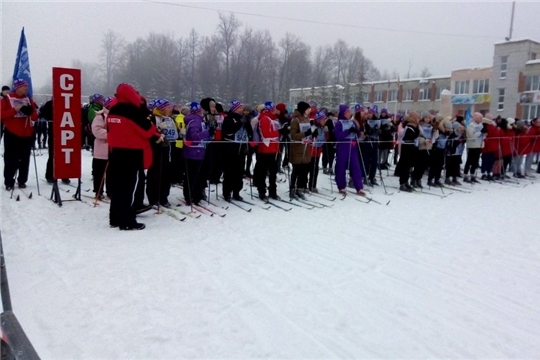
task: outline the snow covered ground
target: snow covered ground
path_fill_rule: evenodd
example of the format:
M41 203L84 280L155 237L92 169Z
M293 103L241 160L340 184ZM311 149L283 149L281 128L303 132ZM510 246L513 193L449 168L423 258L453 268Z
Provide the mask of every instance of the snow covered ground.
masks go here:
M108 207L104 204L95 208L87 203L67 202L60 208L48 199L51 187L40 181L42 195L38 197L33 169L27 191L34 193L33 199L10 200L8 192L2 191L2 233L14 311L42 359L163 359L196 358L231 359L268 358L276 359L355 358L538 358L540 351L540 248L538 218L540 183L522 187L484 183L468 193L455 192L444 199L430 195L397 193L387 197L381 188L374 189L372 197L386 205L360 203L351 196L329 208L308 210L295 207L292 211L253 209L250 214L231 206L225 218L204 216L180 222L166 215L144 214L139 219L148 226L143 232L123 232L108 227ZM83 189L89 188L91 158L85 151ZM46 156L38 156L39 177L44 178ZM320 175L320 187L330 187L327 175ZM174 188L170 199L174 204L181 190ZM387 183L397 183L397 178L389 177ZM62 190L65 200L70 194Z

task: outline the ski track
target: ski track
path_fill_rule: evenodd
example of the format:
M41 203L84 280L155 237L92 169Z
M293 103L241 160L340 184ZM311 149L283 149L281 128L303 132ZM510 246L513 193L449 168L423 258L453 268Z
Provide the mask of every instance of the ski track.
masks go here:
M371 189L370 196L384 205L359 203L349 196L343 201L314 200L334 207L310 210L294 207L289 213L273 207L268 212L255 206L250 214L230 205L225 218L205 215L198 219L188 217L183 223L150 210L138 218L148 226L141 232L122 232L108 227L108 204L91 205L68 201L60 208L49 200L51 186L40 182L41 197L38 193L32 168L27 190L35 196L30 200L21 194L19 203L9 198L9 192L2 191L2 234L14 311L42 359L70 359L277 358L282 359L377 358L536 358L540 352L540 251L536 215L540 184L534 183L522 188L497 184L463 186L470 194L444 189L453 195L443 199L430 195L397 193L387 197L382 186ZM83 192L90 187L91 154L83 151ZM47 156L37 156L39 174L44 173ZM328 187L328 176L320 174L318 187ZM74 188L60 193L64 200L72 199ZM172 188L169 200L182 195L181 189ZM386 185L397 185L397 177L385 177ZM287 184L278 184L280 193L287 189ZM210 199L219 206L226 203Z

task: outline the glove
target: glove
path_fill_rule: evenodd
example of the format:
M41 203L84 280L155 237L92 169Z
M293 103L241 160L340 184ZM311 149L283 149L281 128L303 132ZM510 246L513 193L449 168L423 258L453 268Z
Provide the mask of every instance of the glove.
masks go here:
M26 105L22 107L21 106L20 112L27 116L29 116L33 113L34 109L32 105Z
M485 133L484 134L488 132L487 125L488 124L484 124L483 129L482 127L481 133Z
M167 128L167 124L165 122L161 122L159 125L159 129L162 129L163 130Z
M306 136L310 136L312 133L311 129L309 129L303 134Z
M312 134L312 135L315 139L318 135L318 129L315 129L313 133Z
M248 123L248 118L244 116L241 118L241 123L245 124Z
M355 126L352 126L349 130L350 133L357 133L357 130Z

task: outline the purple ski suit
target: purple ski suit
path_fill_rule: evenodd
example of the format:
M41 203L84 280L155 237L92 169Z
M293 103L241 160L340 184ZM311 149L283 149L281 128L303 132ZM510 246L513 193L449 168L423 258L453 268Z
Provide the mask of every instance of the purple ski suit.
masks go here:
M360 165L358 144L357 141L359 129L353 120L338 120L335 126L334 132L336 139L338 142L336 146L336 171L335 176L336 184L339 190L345 189L347 185L346 178L346 170L349 169L356 190L358 191L363 189L363 180ZM356 130L355 134L349 131L354 126Z

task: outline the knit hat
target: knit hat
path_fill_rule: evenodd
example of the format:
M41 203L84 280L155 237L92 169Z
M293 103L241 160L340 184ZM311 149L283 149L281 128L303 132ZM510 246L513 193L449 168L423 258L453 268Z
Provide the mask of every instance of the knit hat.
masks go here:
M256 106L255 109L256 112L259 113L265 109L265 104L260 104Z
M203 110L207 112L210 112L210 104L213 102L215 105L215 100L212 98L205 98L201 100L200 105Z
M318 111L320 112L317 112L314 118L315 121L319 123L327 119L327 118L326 114L322 111Z
M359 112L361 112L365 111L365 110L364 106L360 104L356 104L354 107L354 110L355 114Z
M286 111L287 107L285 103L279 103L276 105L276 109L280 111L280 113L284 113Z
M248 104L247 104L243 106L244 110L245 111L252 112L252 107Z
M346 119L345 117L345 113L348 111L350 111L350 107L347 105L343 104L339 106L339 110L338 119Z
M507 118L507 119L508 128L511 129L513 127L515 123L515 119L513 118Z
M427 117L431 117L431 114L427 111L423 111L421 114L421 118L423 119Z
M523 120L519 120L515 122L515 128L518 129L523 129L525 126L525 122Z
M276 107L272 101L267 101L266 103L265 101L264 107L266 110L271 111L275 111L276 109Z
M201 115L203 114L203 110L201 106L198 102L192 102L190 105L190 109L191 113L199 115Z
M243 105L240 101L236 100L234 100L229 103L229 110L230 112L234 112L241 107L243 107Z
M314 100L310 100L309 103L310 107L317 107L318 105Z
M96 102L100 100L103 100L104 99L103 95L102 95L98 93L91 95L91 101L95 103Z
M303 115L311 106L307 103L303 101L300 101L297 105L297 110Z
M4 86L6 85L2 86L2 91L1 89L2 92L6 90L10 91L10 87L8 86Z
M388 110L386 108L382 108L381 111L381 115L383 112L388 114Z
M22 87L27 86L28 86L28 82L26 80L22 79L15 79L13 83L14 90L16 90Z
M104 100L103 106L106 108L108 108L113 107L110 105L114 105L115 102L116 104L116 98L114 97L106 97Z
M159 110L162 111L168 106L172 105L171 104L167 99L163 99L163 98L161 99L157 99L154 104L154 107Z
M378 114L378 107L377 105L373 105L371 109L375 114Z

